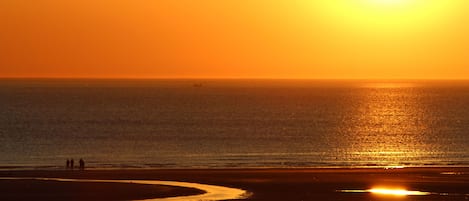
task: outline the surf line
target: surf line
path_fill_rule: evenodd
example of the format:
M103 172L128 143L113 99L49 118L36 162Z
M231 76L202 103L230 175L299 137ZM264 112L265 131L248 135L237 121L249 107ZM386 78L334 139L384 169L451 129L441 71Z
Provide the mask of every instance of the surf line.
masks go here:
M140 201L198 201L202 200L207 201L218 201L222 200L243 199L250 197L251 193L241 189L212 185L203 184L186 182L168 181L150 180L104 180L82 179L75 179L53 178L37 178L15 177L0 177L0 180L35 180L50 181L73 182L82 182L105 183L122 183L141 184L158 185L162 185L178 187L182 187L193 188L201 190L205 192L204 194L187 196L170 197L164 198L145 199Z

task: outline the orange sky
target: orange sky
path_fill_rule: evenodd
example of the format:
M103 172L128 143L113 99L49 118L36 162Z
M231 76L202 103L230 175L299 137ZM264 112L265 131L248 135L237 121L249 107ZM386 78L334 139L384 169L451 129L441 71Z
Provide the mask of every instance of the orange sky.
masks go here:
M102 77L151 78L369 78L414 78L469 79L469 1L465 0L153 0L0 0L0 77Z

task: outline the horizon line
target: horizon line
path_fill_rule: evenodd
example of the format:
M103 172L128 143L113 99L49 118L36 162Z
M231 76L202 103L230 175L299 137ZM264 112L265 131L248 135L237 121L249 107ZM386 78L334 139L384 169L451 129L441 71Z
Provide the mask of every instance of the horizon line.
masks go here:
M377 80L415 80L419 80L426 81L424 80L433 81L469 81L469 78L410 78L412 77L406 78L392 78L394 77L389 78L369 77L358 78L336 77L325 78L311 77L312 78L305 77L301 77L297 78L293 77L104 77L82 76L75 77L69 76L11 76L6 76L4 77L0 76L0 79L47 79L54 80L52 79L61 80L67 79L72 80L72 79L79 80L319 80L323 81L332 80L348 80L352 81Z

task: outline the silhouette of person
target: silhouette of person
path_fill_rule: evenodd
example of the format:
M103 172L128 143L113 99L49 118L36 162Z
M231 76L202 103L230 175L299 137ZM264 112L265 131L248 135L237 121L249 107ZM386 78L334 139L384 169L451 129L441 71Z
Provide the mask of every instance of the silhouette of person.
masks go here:
M66 169L69 169L70 167L70 161L68 158L66 161Z
M73 169L74 169L74 161L75 160L71 159L70 164L70 168Z
M84 170L85 168L85 163L83 159L80 159L79 162L79 168L80 170Z

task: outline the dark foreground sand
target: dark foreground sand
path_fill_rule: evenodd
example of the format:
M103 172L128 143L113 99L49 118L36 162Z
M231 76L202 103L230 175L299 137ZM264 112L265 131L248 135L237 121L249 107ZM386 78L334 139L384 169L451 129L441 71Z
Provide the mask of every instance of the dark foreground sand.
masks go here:
M469 200L469 168L406 168L404 169L261 169L193 170L91 170L82 172L78 171L0 171L0 177L38 177L88 179L119 179L183 181L225 186L244 189L253 193L252 197L247 200L270 201L305 201L309 200L328 201L358 201L399 200L414 201L425 200L430 201L437 200L441 201L452 200ZM25 180L16 181L0 180L0 200L133 200L150 198L199 194L200 190L174 187L131 184L91 183L77 183ZM362 190L371 188L376 186L399 187L411 190L435 193L431 195L421 196L380 196L368 193L341 193L336 190Z

